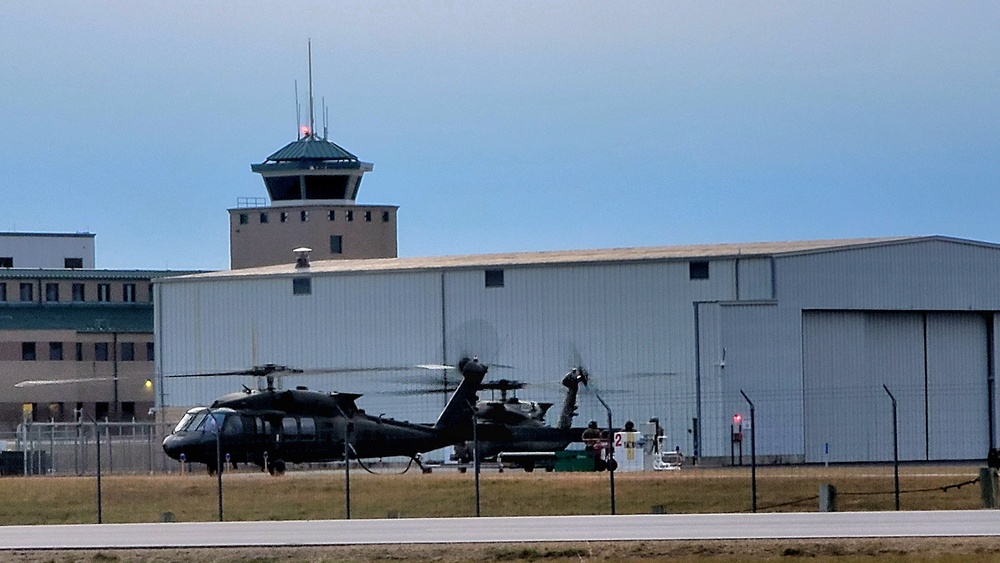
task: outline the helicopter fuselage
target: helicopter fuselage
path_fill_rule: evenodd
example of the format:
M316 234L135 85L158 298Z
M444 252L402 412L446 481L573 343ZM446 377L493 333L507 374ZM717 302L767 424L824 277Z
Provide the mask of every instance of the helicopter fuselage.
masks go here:
M435 424L417 424L379 416L370 416L356 406L355 400L362 395L349 393L324 393L299 387L293 390L247 390L220 397L211 406L190 409L163 443L164 452L173 459L204 463L213 471L222 463L253 463L279 473L284 470L285 462L302 463L357 459L402 456L413 458L417 455L468 439L471 435L472 406L476 390L486 373L486 367L473 360L461 364L463 380Z

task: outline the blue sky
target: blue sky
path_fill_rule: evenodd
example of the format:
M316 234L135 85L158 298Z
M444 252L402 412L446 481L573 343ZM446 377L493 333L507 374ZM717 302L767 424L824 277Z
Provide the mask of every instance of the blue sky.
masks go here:
M0 3L0 231L95 232L98 268L228 268L228 211L240 196L265 196L262 182L248 167L296 138L294 81L305 91L307 38L313 42L314 91L330 107L331 139L376 167L365 177L358 203L399 204L399 252L405 256L775 240L938 234L1000 242L1000 2L563 2L179 2L161 3L91 2Z

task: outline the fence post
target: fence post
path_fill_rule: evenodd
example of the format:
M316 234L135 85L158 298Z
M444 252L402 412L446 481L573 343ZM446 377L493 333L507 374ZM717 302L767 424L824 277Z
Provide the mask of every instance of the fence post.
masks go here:
M993 509L998 508L997 497L997 474L995 470L989 467L981 467L979 476L982 504L983 508Z
M819 487L819 512L836 512L836 489L834 485L830 484L821 484Z

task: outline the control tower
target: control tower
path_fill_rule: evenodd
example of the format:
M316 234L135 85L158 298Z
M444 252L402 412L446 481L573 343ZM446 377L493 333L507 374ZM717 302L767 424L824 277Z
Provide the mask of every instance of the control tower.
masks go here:
M326 126L322 138L313 131L310 45L310 89L309 125L299 127L298 139L269 156L263 163L251 165L251 171L262 175L269 198L239 198L236 208L230 209L230 267L234 269L290 263L294 261L293 249L304 247L312 249L312 260L378 258L397 258L397 237L396 218L398 205L357 205L356 200L364 174L373 170L372 163L362 162L354 155L327 139Z

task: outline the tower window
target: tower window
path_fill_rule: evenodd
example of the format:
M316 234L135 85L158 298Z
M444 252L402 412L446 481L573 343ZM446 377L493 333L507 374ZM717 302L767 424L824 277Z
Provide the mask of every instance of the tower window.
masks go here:
M109 346L107 342L99 342L94 344L95 356L95 361L108 361L109 357Z
M22 342L22 361L36 361L36 346L35 342Z
M372 218L372 212L370 211L366 211L364 217L365 215L365 221L367 222L371 222Z
M263 224L268 223L269 220L268 213L262 211L259 215L259 222Z
M75 342L75 361L83 361L83 342Z
M247 213L240 213L239 216L239 223L240 225L244 225L248 224L249 220L248 215Z
M387 211L383 211L382 214L382 222L389 222L390 218L390 213Z
M281 223L283 223L287 222L288 218L288 213L286 212L280 212L279 219Z
M709 261L693 261L689 263L689 278L693 280L698 279L709 279Z
M485 270L485 287L489 288L504 287L504 270L500 269L493 269L491 270Z
M47 302L59 302L59 283L45 283L45 297Z
M12 268L13 266L13 257L0 257L0 267L7 268Z
M83 268L83 258L64 258L64 268L70 269L79 268Z
M136 284L132 283L123 284L123 302L136 302Z
M307 277L301 277L299 278L293 278L293 295L311 295L311 279Z
M333 210L328 210L328 220L330 221L334 221L335 219L335 211Z
M0 302L6 302L7 300L7 285L5 282L1 282L3 283L0 283Z
M81 283L72 283L72 301L77 302L85 302L85 284Z
M347 221L353 221L353 210L347 210L345 213L345 217Z
M303 210L301 211L300 212L300 222L304 222L308 221L308 212L307 210Z
M63 360L63 342L49 342L49 360L55 361L59 361Z
M33 285L30 283L21 282L19 286L20 294L20 301L25 302L29 302L34 300L33 293Z
M110 302L110 283L100 283L97 287L98 292L97 295L97 302Z
M129 342L125 342L120 344L120 355L122 361L135 361L135 350L134 343Z
M330 250L331 254L342 254L342 235L330 235Z
M155 361L155 346L153 342L146 342L146 361Z

